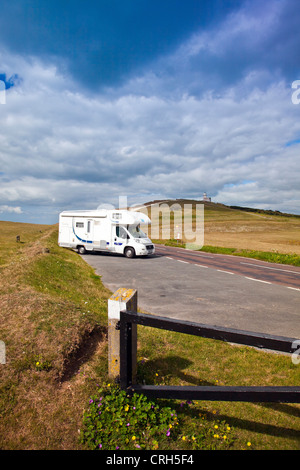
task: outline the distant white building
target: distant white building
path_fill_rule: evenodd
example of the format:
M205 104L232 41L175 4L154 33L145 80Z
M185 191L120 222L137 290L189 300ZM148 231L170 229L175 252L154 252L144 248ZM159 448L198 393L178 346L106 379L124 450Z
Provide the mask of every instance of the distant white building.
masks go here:
M211 202L211 197L208 197L206 192L204 192L203 195L203 199L202 200L207 202Z

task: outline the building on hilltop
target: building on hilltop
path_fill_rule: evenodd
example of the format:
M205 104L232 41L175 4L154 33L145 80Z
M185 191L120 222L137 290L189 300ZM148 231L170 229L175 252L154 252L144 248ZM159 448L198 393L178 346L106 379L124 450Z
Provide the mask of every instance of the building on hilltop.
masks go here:
M202 200L206 202L211 202L211 197L208 197L206 192L204 192L203 195L203 199Z

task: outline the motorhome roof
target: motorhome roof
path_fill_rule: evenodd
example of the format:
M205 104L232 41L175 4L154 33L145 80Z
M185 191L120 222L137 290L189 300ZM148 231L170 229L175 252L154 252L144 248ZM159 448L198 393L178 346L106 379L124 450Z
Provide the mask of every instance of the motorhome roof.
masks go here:
M106 209L99 210L85 210L63 211L60 216L73 217L102 218L109 217L112 222L121 224L125 224L129 225L142 223L143 224L151 224L151 221L149 217L141 212L114 209L110 210Z
M72 211L64 211L59 214L62 216L67 216L72 217L76 216L81 217L90 217L88 218L95 217L107 217L107 211L105 210L76 210Z

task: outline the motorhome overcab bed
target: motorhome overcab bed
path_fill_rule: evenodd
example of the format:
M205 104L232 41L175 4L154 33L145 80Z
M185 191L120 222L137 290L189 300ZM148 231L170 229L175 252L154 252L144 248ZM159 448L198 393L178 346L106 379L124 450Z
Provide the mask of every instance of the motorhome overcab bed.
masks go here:
M112 210L102 209L93 211L65 211L59 214L59 233L58 242L59 246L75 249L82 254L92 251L98 251L113 252L122 254L129 258L136 256L142 256L153 254L155 250L153 243L141 229L140 224L151 224L150 218L142 213L124 210Z

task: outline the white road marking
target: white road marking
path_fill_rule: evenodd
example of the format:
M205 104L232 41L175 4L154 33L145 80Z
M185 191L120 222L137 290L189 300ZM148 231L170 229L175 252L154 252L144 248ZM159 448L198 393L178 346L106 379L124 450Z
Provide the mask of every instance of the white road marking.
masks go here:
M300 275L300 272L278 268L271 267L259 265L252 263L240 262L240 264L252 266L258 267L264 269L276 270L286 272L292 273L298 275Z
M208 258L213 259L215 258L212 256L205 255L197 253L194 253L196 257L197 256L204 258Z
M234 275L234 273L232 272L227 271L218 269L217 271L229 274Z
M251 277L244 276L246 279L271 285L272 284L271 282L253 278ZM182 263L187 264L191 264L188 262L183 260L179 260L175 258L169 257L167 256L166 258L168 259L175 260ZM218 272L234 275L235 273L228 271L217 269ZM195 262L194 266L196 266L207 269L210 266L208 266L197 264ZM286 287L293 290L300 291L300 289L288 286L284 286ZM251 264L253 263L240 263L249 265L262 267L262 266ZM272 268L266 267L266 269L278 269L276 268ZM285 271L287 270L284 270L279 269L277 270ZM290 272L295 272L293 271L287 271ZM300 274L300 273L296 273L296 274Z
M244 278L251 280L264 283L269 284L271 284L271 282L266 281L262 280L249 277L244 276L246 277Z

